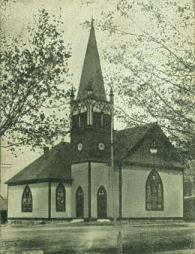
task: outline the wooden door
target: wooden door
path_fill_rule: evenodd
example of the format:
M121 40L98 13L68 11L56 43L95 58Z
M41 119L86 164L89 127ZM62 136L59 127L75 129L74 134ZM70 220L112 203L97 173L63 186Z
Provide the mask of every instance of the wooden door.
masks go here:
M83 191L81 187L78 187L77 191L76 192L76 217L79 218L83 218L84 216L84 195Z
M97 217L100 218L106 218L107 216L107 196L105 188L102 186L98 189L97 196Z

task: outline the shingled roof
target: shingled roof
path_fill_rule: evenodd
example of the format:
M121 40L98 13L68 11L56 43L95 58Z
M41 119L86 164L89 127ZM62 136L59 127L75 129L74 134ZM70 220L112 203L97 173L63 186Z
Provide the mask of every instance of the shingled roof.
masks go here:
M140 156L136 157L136 152L140 147L144 145L144 141L147 140L149 147L151 146L153 141L155 141L155 147L157 147L158 152L155 158L155 163L159 165L169 167L173 169L183 169L183 163L176 150L157 123L152 123L144 125L135 127L118 131L115 131L114 150L114 155L115 161L119 161L133 163L138 163L142 160L145 164L150 163L152 158L152 164L154 164L154 158L149 151L147 159L146 157L141 159ZM147 153L147 147L145 151Z
M145 136L148 131L156 125L157 124L151 123L149 124L147 124L130 128L125 129L121 130L115 130L114 133L114 155L116 160L119 160L125 157L130 150L136 145L139 140Z
M72 157L73 152L72 150L71 143L62 142L40 157L9 180L5 183L10 184L18 184L34 182L47 181L58 181L71 182L71 164L73 156ZM169 154L165 159L170 165L174 165L179 167L183 167L182 166L175 150L169 141L163 133L161 129L156 123L153 123L117 131L116 129L114 132L114 157L115 161L122 161L129 160L129 155L137 145L143 141L148 134L153 136L156 131L159 136L161 132L161 134L165 140L168 144L168 148ZM108 158L108 162L111 160Z
M81 76L79 88L77 98L77 100L81 100L86 98L88 95L87 93L89 88L92 90L92 97L95 99L106 101L106 96L103 79L98 50L97 45L94 28L93 25L93 21L92 21L90 33L88 42L84 61Z
M44 154L36 160L26 167L13 177L5 183L9 184L13 184L19 183L17 184L35 182L46 181L53 180L51 181L60 180L66 182L70 182L72 181L71 176L71 150L70 143L68 143L62 142Z

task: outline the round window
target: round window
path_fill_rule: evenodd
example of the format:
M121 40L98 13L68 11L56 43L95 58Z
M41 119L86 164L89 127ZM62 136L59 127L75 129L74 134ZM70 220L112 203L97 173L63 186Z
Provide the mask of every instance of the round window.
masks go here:
M81 151L83 148L82 142L81 144L80 142L77 146L78 151Z
M99 146L98 146L101 151L102 151L106 148L105 147L104 143L99 143Z

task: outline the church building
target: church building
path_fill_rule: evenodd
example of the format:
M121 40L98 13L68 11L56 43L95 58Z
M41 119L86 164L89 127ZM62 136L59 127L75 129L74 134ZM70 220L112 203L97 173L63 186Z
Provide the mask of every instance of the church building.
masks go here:
M76 219L93 220L106 218L111 219L115 218L120 219L183 218L183 172L184 168L179 159L176 151L157 123L153 123L121 130L114 130L114 95L112 89L110 90L109 101L106 96L94 28L92 23L87 47L83 65L78 93L76 99L72 90L70 104L70 117L71 121L70 142L62 142L50 149L45 149L44 154L13 177L7 181L8 187L8 220L69 220Z

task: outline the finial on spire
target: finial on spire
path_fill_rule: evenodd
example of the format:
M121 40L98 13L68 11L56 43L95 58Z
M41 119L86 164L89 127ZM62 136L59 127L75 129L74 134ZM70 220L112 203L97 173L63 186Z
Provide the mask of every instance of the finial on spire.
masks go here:
M94 23L94 19L92 15L91 23L91 27L93 27Z

